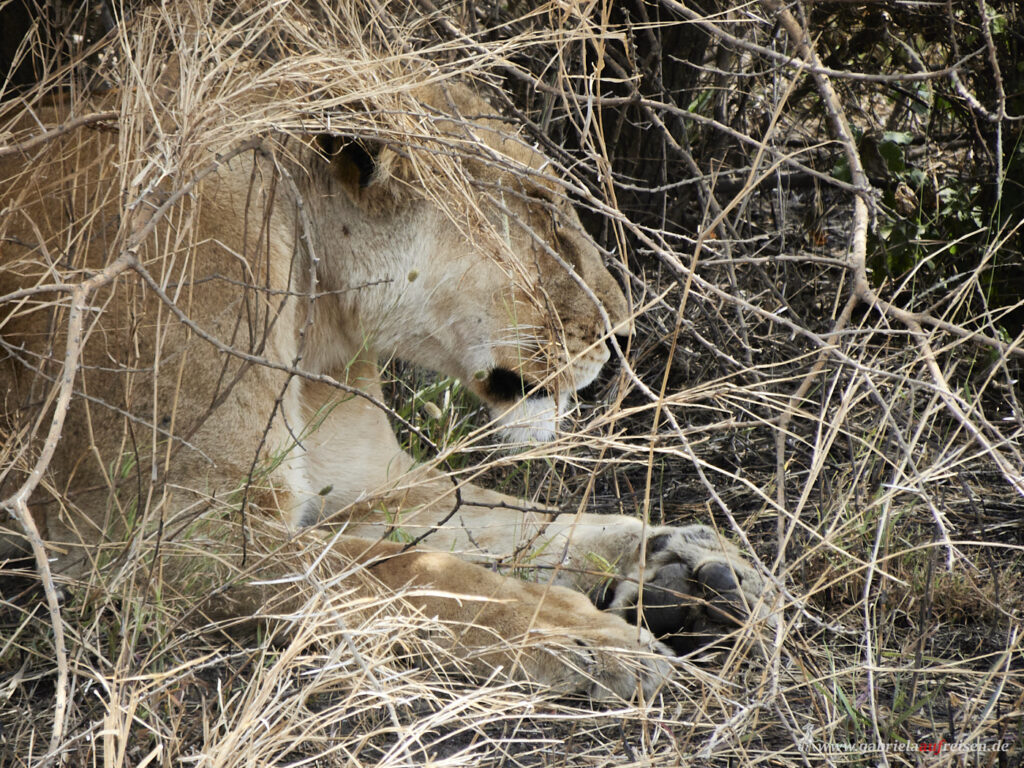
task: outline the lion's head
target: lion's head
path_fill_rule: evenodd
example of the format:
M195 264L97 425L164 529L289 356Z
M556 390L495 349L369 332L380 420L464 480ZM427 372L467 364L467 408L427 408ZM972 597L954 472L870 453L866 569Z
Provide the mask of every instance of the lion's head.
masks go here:
M610 356L607 342L611 334L626 334L630 327L628 305L622 291L604 265L600 251L583 228L550 161L494 116L494 109L463 85L453 85L416 94L428 113L434 135L420 147L375 145L340 137L320 142L329 159L332 194L345 194L364 211L367 230L356 237L349 223L321 234L326 243L371 242L373 248L353 255L351 271L333 280L347 289L342 300L347 316L359 325L360 343L385 357L391 355L462 379L471 391L489 406L507 440L551 440L574 392L591 383ZM458 175L445 181L472 188L470 195L423 195L423 165L430 165L431 156L444 155L446 171ZM330 216L320 216L329 230Z

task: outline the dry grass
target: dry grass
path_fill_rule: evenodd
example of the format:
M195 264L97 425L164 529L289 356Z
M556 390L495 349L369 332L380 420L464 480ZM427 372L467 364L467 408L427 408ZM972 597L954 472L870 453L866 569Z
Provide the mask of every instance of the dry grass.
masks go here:
M1007 309L986 304L986 264L1008 257L1011 232L993 231L978 266L934 290L868 280L868 205L842 184L828 184L827 141L837 142L860 189L868 188L842 97L828 101L829 74L800 75L770 55L773 3L706 26L712 41L746 34L727 57L694 74L698 94L734 89L752 106L725 124L697 106L689 113L628 91L636 76L600 53L623 37L586 4L572 0L517 16L516 4L456 7L442 18L425 3L276 3L251 0L222 17L198 0L153 8L26 94L0 102L0 153L31 152L26 174L39 172L48 141L23 120L56 89L71 84L83 121L119 131L123 186L95 194L117 196L124 218L115 243L126 250L147 224L134 205L167 178L181 194L156 215L173 217L183 243L189 236L188 188L222 156L264 133L322 130L422 147L430 125L409 92L425 80L468 78L497 86L565 173L572 194L630 290L637 333L595 390L607 404L582 406L573 434L514 456L490 451L493 433L456 384L397 367L391 395L403 440L455 473L564 507L644 515L653 522L711 521L743 547L784 598L785 616L773 638L744 633L733 649L686 661L656 699L605 712L521 686L470 680L430 637L438 629L395 608L396 597L369 607L344 591L346 567L307 553L303 611L255 633L194 631L187 602L154 598L141 565L66 586L58 620L31 563L5 565L0 632L0 765L209 766L437 766L818 765L829 743L1005 742L1009 751L984 754L832 753L826 761L846 765L1020 765L1024 734L1024 679L1021 675L1023 412L1019 384L1024 336ZM0 499L15 513L14 492L39 461L25 436L0 423ZM697 162L688 179L661 178L630 140L642 135L678 158L718 156L710 134L736 141L715 163ZM448 159L458 148L433 146L412 158L438 198L470 192ZM52 280L73 288L92 278L55 259ZM2 318L48 296L0 297ZM786 171L811 180L806 186L758 186ZM169 85L159 69L173 50L181 67L180 81ZM85 76L109 91L98 102L81 90ZM947 244L935 243L913 272L941 259ZM790 45L787 55L818 65L814 49ZM664 41L682 25L649 19ZM820 94L814 121L806 118L808 92ZM783 17L781 28L797 39L798 22ZM55 701L64 693L67 710L55 724Z

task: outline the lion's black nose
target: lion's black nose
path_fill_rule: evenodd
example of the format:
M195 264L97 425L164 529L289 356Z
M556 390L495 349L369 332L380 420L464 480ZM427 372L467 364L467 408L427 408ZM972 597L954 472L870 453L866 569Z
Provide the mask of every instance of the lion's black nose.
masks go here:
M610 355L610 360L614 361L617 357L616 348L616 342L619 349L624 355L628 344L633 335L632 329L616 332L614 335L615 344L610 337L605 339L605 345Z

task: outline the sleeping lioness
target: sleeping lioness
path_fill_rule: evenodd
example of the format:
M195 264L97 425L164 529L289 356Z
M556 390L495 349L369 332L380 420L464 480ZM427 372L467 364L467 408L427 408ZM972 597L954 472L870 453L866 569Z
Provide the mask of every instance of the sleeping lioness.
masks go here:
M50 422L67 340L68 286L94 278L113 263L121 270L89 295L74 393L60 440L30 505L61 580L97 573L114 580L127 564L143 562L164 603L187 598L209 620L286 610L300 600L305 553L331 548L331 560L358 566L346 587L406 592L404 606L448 628L440 636L474 672L507 674L569 693L629 697L640 688L649 695L673 668L666 658L731 630L740 616L761 615L762 582L731 545L706 526L655 527L629 516L559 515L415 464L400 448L382 401L379 364L392 356L457 378L489 407L501 432L517 442L552 439L575 391L591 383L609 358L609 338L631 332L627 301L564 195L548 160L517 137L469 87L451 84L421 90L416 97L433 133L415 141L366 143L342 136L268 136L197 164L195 174L140 183L114 123L83 124L7 157L0 163L0 387L4 444L1 499L17 490L37 461ZM471 195L438 196L433 154L454 149L460 157L445 160L470 182ZM525 549L540 579L533 583L505 576L490 564ZM23 124L22 141L69 120L59 106ZM2 521L5 551L25 550L23 533L11 517Z

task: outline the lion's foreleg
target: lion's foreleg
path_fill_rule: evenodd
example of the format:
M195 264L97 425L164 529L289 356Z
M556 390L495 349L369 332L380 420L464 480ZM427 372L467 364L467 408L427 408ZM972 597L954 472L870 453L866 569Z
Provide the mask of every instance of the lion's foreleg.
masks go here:
M408 515L406 532L425 546L489 562L501 572L534 582L568 587L587 595L595 605L633 620L642 609L647 627L672 638L673 646L682 653L732 631L748 614L772 621L763 581L735 546L719 532L704 525L652 526L635 516L558 513L483 489L464 485L452 506L435 510L428 507Z

